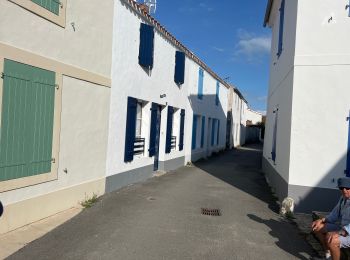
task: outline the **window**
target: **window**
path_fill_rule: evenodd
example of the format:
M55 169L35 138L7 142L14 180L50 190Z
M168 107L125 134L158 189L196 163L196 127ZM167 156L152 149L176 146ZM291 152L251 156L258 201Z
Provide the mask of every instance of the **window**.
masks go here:
M205 147L204 146L204 142L205 126L205 116L202 116L201 131L201 148Z
M185 115L185 110L183 109L181 109L180 116L180 129L179 146L179 150L182 151L183 149L184 135L184 131Z
M198 116L194 114L193 117L192 134L192 149L196 149L197 145L197 130L198 120Z
M49 21L54 23L62 27L65 27L66 19L66 4L67 0L8 0L28 10L33 13L46 19Z
M139 57L139 63L141 66L146 68L150 70L153 68L153 64L154 46L154 27L143 23L141 23L140 28L140 36Z
M219 91L220 85L218 81L217 80L216 89L216 96L215 103L217 107L219 103Z
M126 130L125 139L125 143L124 162L131 162L135 156L133 155L144 154L145 140L141 135L142 125L142 109L143 105L141 101L139 101L135 98L131 97L128 97L127 106Z
M185 69L185 54L184 52L176 51L175 58L175 69L174 80L176 84L180 85L184 83Z
M2 99L0 153L0 181L5 181L49 173L52 171L52 165L57 158L53 158L54 120L56 85L56 73L54 72L14 61L6 59L4 61L3 86Z
M285 4L285 0L282 0L281 3L281 5L279 11L280 12L279 31L278 49L277 56L279 57L281 55L283 48L283 40L284 22L284 18Z
M141 133L142 119L142 102L137 101L139 102L137 102L136 113L136 129L135 133L136 137L141 137Z
M173 138L172 134L173 132L173 121L174 109L172 106L168 106L167 120L167 124L166 141L166 146L165 153L170 153L172 148L172 144Z
M201 99L202 101L203 97L203 84L204 72L202 68L199 68L198 83L198 99Z
M276 160L276 148L277 136L277 132L278 116L278 108L277 108L272 112L275 114L275 118L273 131L272 146L271 156L273 161L275 162Z

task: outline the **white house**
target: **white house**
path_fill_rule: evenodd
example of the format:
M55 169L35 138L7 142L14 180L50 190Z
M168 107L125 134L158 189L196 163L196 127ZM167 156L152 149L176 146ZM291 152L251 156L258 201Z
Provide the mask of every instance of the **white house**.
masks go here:
M225 148L228 101L229 92L232 88L180 42L146 11L144 6L130 0L85 1L81 0L40 0L0 0L0 66L2 74L0 81L1 123L0 146L0 199L5 207L4 214L0 219L0 233L4 233L74 206L94 194L101 195L132 183L147 179L159 171L169 171L185 165L188 161L195 161ZM236 88L237 95L232 115L234 122L240 130L245 121L246 102ZM241 131L235 135L236 140L242 140Z
M113 1L104 1L64 0L60 1L0 0L0 71L2 75L0 83L1 120L0 153L0 199L5 207L4 214L0 219L0 234L71 207L95 193L99 195L105 192L105 181L110 91L111 82L110 78L112 49ZM90 14L91 18L87 19L83 14Z
M346 77L349 73L350 50L348 49L350 38L347 33L350 27L349 6L349 1L313 0L303 1L268 0L264 24L272 28L271 63L265 140L263 156L263 168L269 181L276 191L280 199L288 196L296 200L296 211L325 210L330 210L340 196L336 188L336 179L349 174L350 158L349 145L350 135L349 128L350 91Z

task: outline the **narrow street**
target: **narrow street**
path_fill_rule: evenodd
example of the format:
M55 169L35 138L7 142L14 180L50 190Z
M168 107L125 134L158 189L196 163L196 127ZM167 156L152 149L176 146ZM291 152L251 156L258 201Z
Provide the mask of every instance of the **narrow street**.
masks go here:
M183 167L159 177L155 177L145 182L130 186L104 196L92 207L41 238L31 243L8 259L156 259L309 259L313 254L312 250L299 234L295 226L284 220L278 215L278 207L271 194L260 169L261 147L256 145L225 152L189 166ZM201 215L201 208L220 209L221 216Z

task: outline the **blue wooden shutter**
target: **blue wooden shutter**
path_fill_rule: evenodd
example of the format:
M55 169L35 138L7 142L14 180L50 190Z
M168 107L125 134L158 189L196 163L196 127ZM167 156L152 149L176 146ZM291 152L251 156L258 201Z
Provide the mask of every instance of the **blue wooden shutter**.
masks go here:
M218 81L217 80L216 89L216 98L215 103L218 107L219 101L219 91L220 85Z
M180 129L179 146L179 150L182 151L183 149L184 135L184 131L185 115L185 110L183 109L181 109L180 118Z
M220 130L220 120L217 120L218 124L217 133L217 142L216 142L218 146L219 144Z
M205 116L202 116L202 121L201 136L201 148L205 147L204 146L204 140L205 126Z
M347 159L346 169L345 172L347 177L350 177L350 114L349 112L349 117L347 117L348 122L349 120L348 127L348 142Z
M140 36L139 57L139 64L144 67L151 69L153 68L153 63L154 43L154 27L143 23L141 23L140 28Z
M279 32L278 47L277 57L278 56L280 56L282 52L283 46L283 40L284 22L284 18L285 4L285 0L282 0L281 5L279 10L280 14Z
M59 15L60 0L31 0L31 1L53 13L57 15Z
M193 115L193 119L192 132L192 149L195 149L196 147L196 142L197 126L197 116L195 115Z
M174 108L172 106L168 106L167 120L167 124L166 141L166 146L165 151L166 153L170 153L171 151L171 140L172 134L173 122L173 118Z
M272 113L275 113L275 119L273 133L272 151L271 152L272 159L275 163L276 157L276 148L277 132L278 116L278 109L277 109Z
M202 68L199 68L198 83L198 97L199 99L203 99L203 84L204 72Z
M157 131L158 109L159 105L155 103L152 103L151 110L151 119L150 130L150 134L149 153L149 157L151 157L155 155L156 149L156 139Z
M137 99L136 99L132 97L128 97L127 110L126 132L125 139L125 149L124 160L125 162L129 162L133 160L134 152L135 133L136 129L136 123L137 103Z
M175 70L174 79L175 83L179 84L180 85L184 83L185 69L185 54L184 52L176 51L175 60Z
M5 59L4 64L1 125L0 148L0 181L26 177L51 172L52 157L53 129L55 94L55 72L49 71L28 65Z
M211 139L211 143L212 147L214 145L215 135L216 120L217 119L212 119L212 126Z

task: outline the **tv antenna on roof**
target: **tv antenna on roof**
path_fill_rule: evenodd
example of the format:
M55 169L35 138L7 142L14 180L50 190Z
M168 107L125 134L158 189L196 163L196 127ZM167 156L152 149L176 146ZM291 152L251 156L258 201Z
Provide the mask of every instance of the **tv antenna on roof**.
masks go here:
M149 13L155 13L156 11L156 1L158 0L144 0L144 3L147 7L148 5L149 11Z

